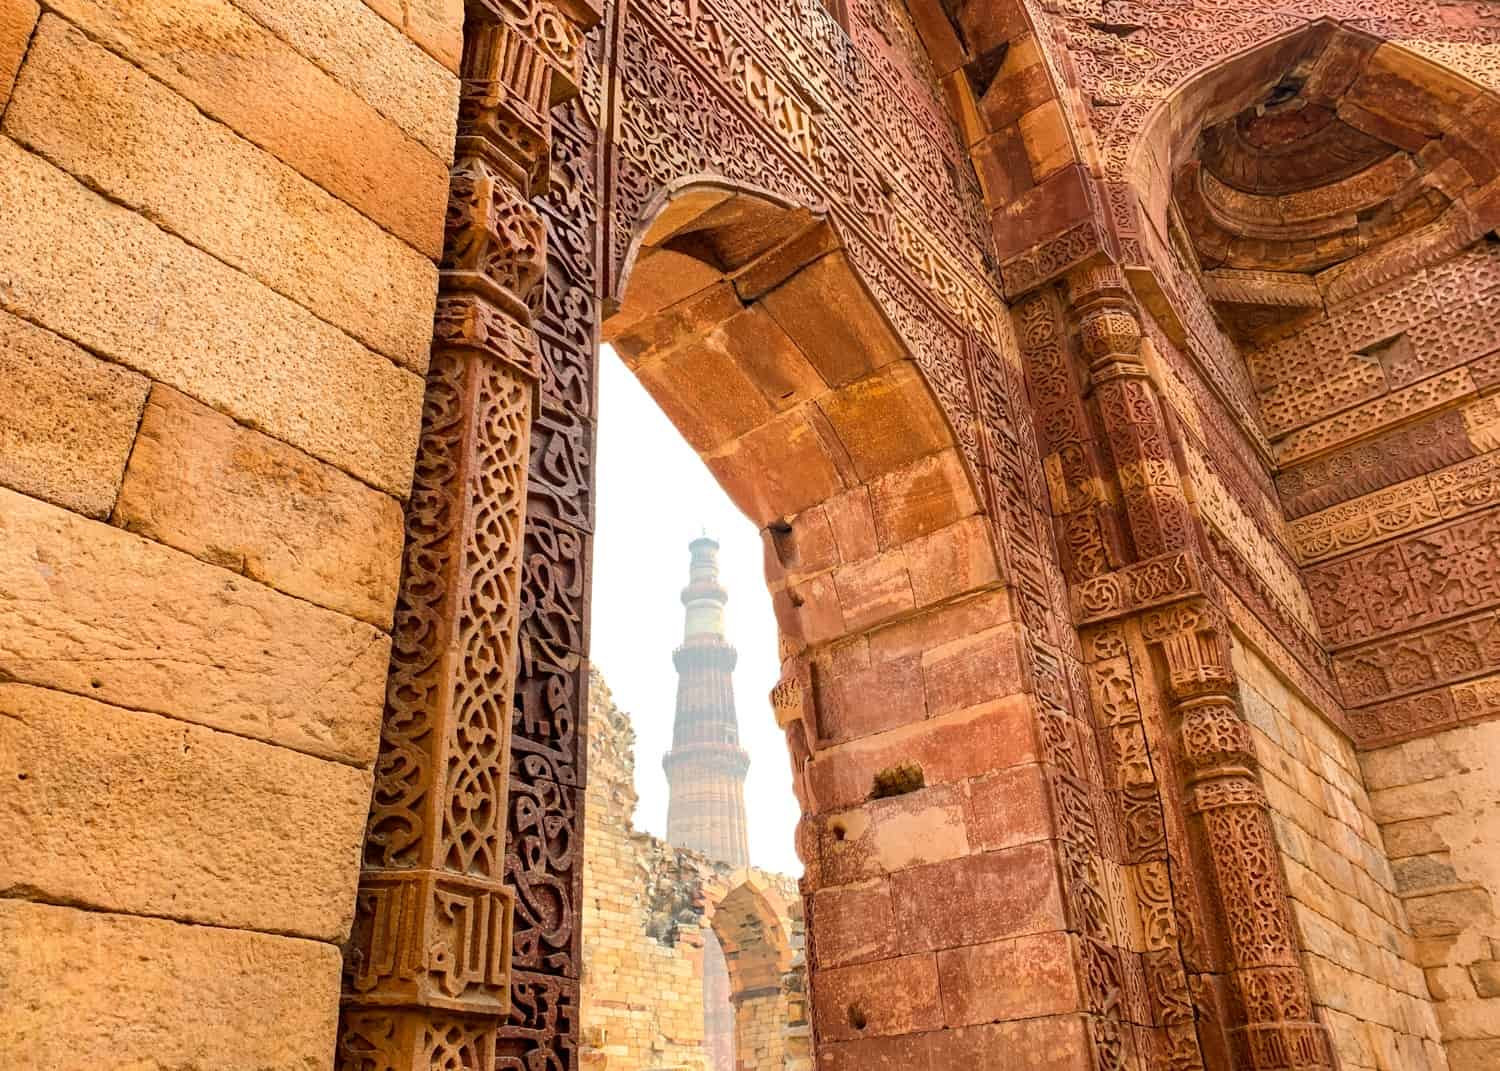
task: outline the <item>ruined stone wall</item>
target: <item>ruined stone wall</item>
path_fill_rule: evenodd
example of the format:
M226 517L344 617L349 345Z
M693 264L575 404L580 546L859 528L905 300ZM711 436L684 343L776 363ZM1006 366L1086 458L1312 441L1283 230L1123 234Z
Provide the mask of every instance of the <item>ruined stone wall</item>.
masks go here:
M402 500L411 487L455 124L462 10L456 5L263 0L0 0L0 636L0 804L10 830L0 881L0 1065L326 1068L332 1063L342 943L350 928L379 730L402 543Z
M1425 971L1452 1071L1485 1071L1500 1065L1500 911L1495 899L1500 888L1500 722L1490 721L1458 727L1364 754L1362 763L1374 815L1380 823L1395 879L1395 890L1403 901L1415 940L1415 960Z
M588 737L589 778L585 819L583 927L582 1036L586 1054L598 1061L591 1066L616 1071L665 1068L701 1071L705 1068L702 981L702 939L695 924L682 928L678 913L693 915L691 886L672 880L676 853L668 844L630 828L635 807L633 734L627 714L615 707L604 679L595 670L590 681Z
M1263 774L1313 997L1331 1031L1345 1071L1398 1067L1408 1071L1440 1071L1447 1068L1437 1024L1407 918L1365 786L1359 759L1349 741L1289 686L1259 654L1242 644L1236 644L1234 663Z
M590 772L585 823L582 1010L583 1066L600 1071L705 1071L712 1066L704 1044L703 946L727 893L743 890L747 881L765 885L790 910L779 921L791 942L792 979L764 977L759 950L733 941L741 921L727 906L716 918L732 965L737 957L756 965L740 972L757 986L744 994L736 1014L736 1071L795 1071L809 1069L803 973L801 904L795 881L782 876L715 863L631 827L636 804L634 740L629 715L617 708L601 675L594 669L590 682L588 739Z

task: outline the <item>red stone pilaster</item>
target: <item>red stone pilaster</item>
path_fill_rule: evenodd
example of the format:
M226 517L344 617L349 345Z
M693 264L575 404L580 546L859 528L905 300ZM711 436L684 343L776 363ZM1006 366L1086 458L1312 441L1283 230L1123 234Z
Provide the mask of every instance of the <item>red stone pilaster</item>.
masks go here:
M1229 658L1229 636L1226 621L1208 601L1199 599L1144 613L1141 622L1144 639L1162 650L1166 668L1165 678L1184 763L1185 799L1192 835L1212 877L1222 919L1227 954L1233 1024L1230 1033L1236 1066L1263 1071L1318 1069L1336 1066L1327 1030L1315 1019L1266 798L1260 784L1250 730L1240 708Z
M576 83L580 30L553 5L475 4L467 11L458 138L451 180L434 336L412 496L407 507L405 552L383 729L352 936L347 946L338 1063L341 1069L489 1071L497 1064L497 1034L511 1012L514 891L506 882L508 780L529 453L541 364L532 319L546 267L547 228L529 199L546 186L550 132L548 109Z

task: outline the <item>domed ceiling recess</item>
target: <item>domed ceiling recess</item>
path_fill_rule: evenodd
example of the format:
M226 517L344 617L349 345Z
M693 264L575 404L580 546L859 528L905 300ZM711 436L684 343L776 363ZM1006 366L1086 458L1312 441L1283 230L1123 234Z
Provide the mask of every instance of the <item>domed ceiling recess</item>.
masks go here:
M1399 69L1391 63L1389 47L1371 62L1378 42L1347 31L1321 27L1289 66L1259 72L1258 95L1248 107L1201 129L1191 156L1173 175L1175 216L1201 267L1206 288L1230 330L1245 342L1260 340L1319 311L1325 302L1360 292L1473 242L1487 228L1470 205L1497 174L1492 157L1500 144L1500 133L1488 133L1482 120L1497 118L1487 96L1474 103L1477 90L1417 58L1398 52Z

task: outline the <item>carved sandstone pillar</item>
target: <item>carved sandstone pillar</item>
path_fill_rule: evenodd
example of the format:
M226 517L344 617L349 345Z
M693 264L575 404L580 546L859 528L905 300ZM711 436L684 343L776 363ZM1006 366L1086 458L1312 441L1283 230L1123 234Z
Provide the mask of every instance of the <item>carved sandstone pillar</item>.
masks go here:
M1186 548L1189 540L1189 513L1168 438L1165 419L1155 388L1140 358L1142 331L1133 300L1119 267L1107 261L1096 261L1070 272L1066 278L1068 298L1076 315L1092 393L1098 406L1137 557L1144 560Z
M1205 854L1222 916L1231 988L1232 1038L1237 1066L1263 1071L1335 1067L1327 1031L1315 1020L1266 799L1259 782L1251 732L1240 709L1230 666L1228 629L1218 611L1201 598L1145 613L1141 620L1145 641L1160 647L1166 666L1166 684L1183 760L1186 810L1201 852Z
M539 368L532 313L545 270L546 227L529 200L546 181L550 106L576 82L575 72L557 68L547 42L579 35L555 7L497 1L471 4L466 19L458 138L451 180L435 327L413 489L406 513L406 543L383 730L353 929L347 948L338 1059L340 1071L490 1071L496 1061L496 1031L510 1012L513 894L504 882L508 771L528 453Z

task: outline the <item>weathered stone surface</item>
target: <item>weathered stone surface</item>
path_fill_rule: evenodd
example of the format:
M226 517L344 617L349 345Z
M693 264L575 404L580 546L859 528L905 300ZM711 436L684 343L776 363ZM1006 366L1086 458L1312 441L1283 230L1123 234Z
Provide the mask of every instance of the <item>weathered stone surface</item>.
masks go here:
M33 0L0 0L0 114L6 109L12 86L40 11L38 4Z
M0 490L0 676L89 696L120 706L147 710L344 761L368 764L376 750L390 641L373 627L280 593L150 541L8 491Z
M464 14L462 0L404 0L404 31L426 51L454 73L458 73L461 55Z
M276 440L243 427L172 389L158 386L152 390L115 509L114 523L309 601L390 629L400 571L404 519L397 501Z
M444 161L452 160L457 113L458 79L360 0L236 0L236 6L327 72Z
M148 390L148 380L126 369L100 360L59 337L0 311L0 383L4 383L8 399L0 408L0 484L93 517L106 517L115 499Z
M0 804L16 834L1 884L53 902L79 903L104 910L169 917L200 923L291 934L336 942L348 935L372 775L356 768L152 714L130 711L60 692L18 684L0 684Z
M0 1001L7 1011L0 1019L0 1061L4 1066L53 1069L124 1068L141 1071L319 1071L328 1068L337 1020L340 955L333 945L300 939L5 900L0 901Z
M892 877L893 896L902 906L897 928L900 952L935 950L1063 929L1066 922L1053 844L1043 842L907 869ZM972 909L977 904L984 904L982 912Z
M157 77L199 107L433 258L441 253L441 226L449 179L443 158L402 133L397 125L227 0L63 0L51 7L97 40Z
M942 1007L935 956L929 953L823 970L813 993L813 1014L819 1038L835 1042L864 1037L896 1035L934 1029L942 1025Z
M0 257L9 281L0 291L0 305L287 441L386 490L402 495L409 486L420 416L422 381L271 290L88 190L46 162L0 138L0 202L8 206L7 225L0 229Z
M3 127L5 132L89 184L296 302L406 367L423 372L430 348L436 268L428 259L270 155L256 148L132 65L93 43L55 16L43 18Z
M1074 967L1074 954L1067 932L1054 932L942 951L937 958L946 1021L949 1026L968 1026L1077 1010L1082 1004Z

